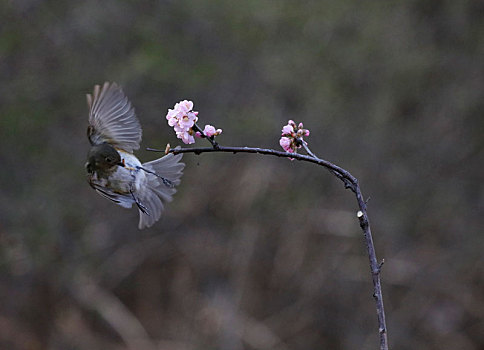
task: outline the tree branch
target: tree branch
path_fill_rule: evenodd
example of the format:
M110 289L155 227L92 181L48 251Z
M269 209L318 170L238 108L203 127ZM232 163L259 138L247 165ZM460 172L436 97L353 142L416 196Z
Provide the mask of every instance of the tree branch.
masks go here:
M357 215L365 239L369 260L374 290L373 296L375 300L379 327L380 346L380 350L388 350L387 332L382 294L380 276L381 268L384 262L378 263L374 246L367 210L367 204L363 197L358 181L351 173L340 167L330 162L315 156L309 149L303 140L302 145L309 155L278 151L270 149L247 147L226 147L218 145L213 139L208 138L213 147L189 148L180 148L170 149L169 152L174 154L187 153L194 153L197 155L204 153L216 152L241 153L255 153L275 156L310 162L324 167L344 183L345 188L349 188L355 195L359 208ZM165 150L161 150L146 148L150 151L161 152L165 152Z

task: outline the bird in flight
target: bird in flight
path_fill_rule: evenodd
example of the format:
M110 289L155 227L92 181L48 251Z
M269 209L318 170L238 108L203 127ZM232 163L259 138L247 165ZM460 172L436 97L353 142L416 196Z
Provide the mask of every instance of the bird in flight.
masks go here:
M135 110L118 84L105 82L103 86L96 85L92 94L87 94L87 101L89 109L89 125L87 131L87 135L91 145L85 165L89 184L102 196L125 208L131 208L134 203L139 211L139 229L152 226L160 217L165 203L171 201L181 177L185 164L181 162L182 154L175 155L171 153L161 158L142 164L132 152L139 149L142 136L141 126L135 114Z

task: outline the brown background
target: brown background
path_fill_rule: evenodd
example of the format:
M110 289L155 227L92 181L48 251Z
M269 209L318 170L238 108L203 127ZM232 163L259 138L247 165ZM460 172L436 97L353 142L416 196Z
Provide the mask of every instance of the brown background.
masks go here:
M86 93L104 80L120 82L133 103L145 132L141 148L180 144L164 120L167 109L183 98L194 100L202 126L209 123L225 130L218 140L223 145L244 145L279 149L280 128L291 118L311 129L309 145L316 154L349 170L359 179L365 196L370 196L369 209L378 256L386 261L382 276L390 345L394 349L484 349L483 169L484 45L484 7L481 1L187 1L57 1L19 0L0 3L0 298L0 349L175 349L378 349L377 323L365 247L357 221L355 197L324 169L309 164L253 155L210 154L185 156L186 170L180 190L162 218L152 229L137 231L137 210L125 210L101 198L86 184L84 164L88 147ZM158 155L142 150L136 154L145 162Z

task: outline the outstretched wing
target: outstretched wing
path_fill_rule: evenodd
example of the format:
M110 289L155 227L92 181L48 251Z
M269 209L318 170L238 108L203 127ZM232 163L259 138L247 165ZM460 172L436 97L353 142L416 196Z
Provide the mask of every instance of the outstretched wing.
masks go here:
M123 194L117 193L106 187L104 187L94 182L90 181L89 183L93 189L95 189L98 194L107 199L108 199L125 208L131 208L133 203L135 202L132 196L125 194Z
M129 152L139 149L142 136L142 130L139 122L135 114L134 109L126 96L122 90L116 83L111 83L105 82L102 88L97 84L94 88L93 94L87 94L87 101L89 109L89 119L88 136L92 145L100 144L105 142Z

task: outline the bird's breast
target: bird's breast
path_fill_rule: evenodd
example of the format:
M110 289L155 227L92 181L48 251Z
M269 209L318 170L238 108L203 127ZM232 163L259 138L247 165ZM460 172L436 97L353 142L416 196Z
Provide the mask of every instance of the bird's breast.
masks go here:
M141 163L133 154L117 149L117 152L120 154L122 166L120 165L115 168L113 172L100 176L97 171L89 175L89 182L101 187L108 188L117 193L124 194L128 194L131 192L137 192L145 186L147 181L146 174L140 169Z
M132 190L136 192L140 190L146 183L146 174L140 168L142 164L141 163L136 156L131 153L127 152L123 150L117 149L117 150L121 157L121 162L125 167L118 167L119 175L124 178L129 177L130 186Z
M121 157L121 161L125 167L129 170L138 170L138 167L140 167L141 163L135 155L133 154L120 149L116 149L119 154Z

